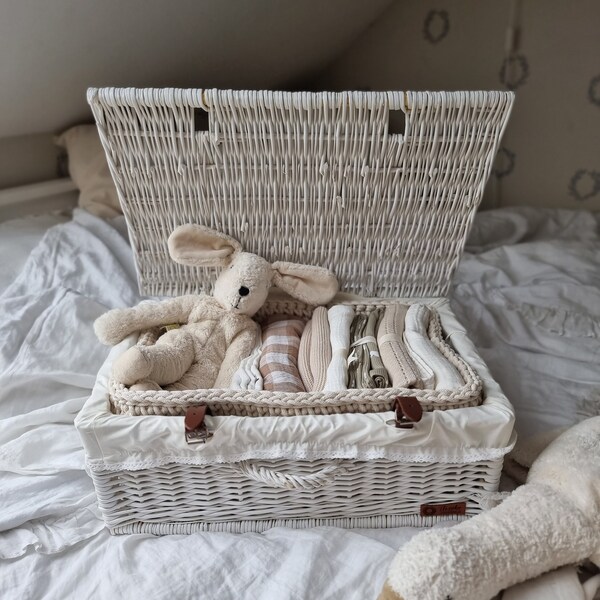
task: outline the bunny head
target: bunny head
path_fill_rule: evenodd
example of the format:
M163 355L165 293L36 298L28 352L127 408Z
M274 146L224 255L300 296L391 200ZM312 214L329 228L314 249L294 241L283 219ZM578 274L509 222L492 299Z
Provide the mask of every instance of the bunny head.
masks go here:
M326 268L283 262L276 262L272 264L260 256L243 251L239 242L225 234L200 225L187 224L177 227L170 236L168 241L169 253L174 261L184 265L202 267L220 267L224 269L216 280L213 295L226 309L250 316L254 315L264 303L273 284L298 299L312 305L325 304L333 298L338 288L337 278Z

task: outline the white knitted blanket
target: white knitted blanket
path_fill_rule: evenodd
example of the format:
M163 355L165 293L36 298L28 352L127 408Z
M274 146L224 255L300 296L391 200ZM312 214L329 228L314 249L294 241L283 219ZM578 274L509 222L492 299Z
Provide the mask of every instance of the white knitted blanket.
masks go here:
M429 308L422 304L412 304L406 313L404 339L405 343L411 356L421 372L425 388L440 390L452 390L464 385L464 381L456 368L446 359L429 338L427 331L431 314Z

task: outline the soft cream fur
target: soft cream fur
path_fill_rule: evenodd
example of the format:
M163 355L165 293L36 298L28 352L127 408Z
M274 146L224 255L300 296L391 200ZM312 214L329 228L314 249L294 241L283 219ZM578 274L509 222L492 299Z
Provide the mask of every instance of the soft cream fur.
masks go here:
M324 268L286 263L269 264L264 258L242 251L239 242L222 233L197 225L183 225L174 231L168 241L170 255L175 261L185 265L226 267L216 281L213 295L184 296L161 302L141 304L134 308L111 310L94 323L96 333L101 341L107 344L116 344L130 334L154 327L174 323L181 324L180 328L163 334L153 346L135 345L114 361L113 372L114 379L135 389L192 389L218 387L229 387L233 375L243 358L249 355L257 343L260 334L258 326L251 318L264 303L273 283L292 295L311 304L326 304L337 292L337 281L332 273Z
M519 488L498 507L448 529L432 530L419 534L400 550L393 561L380 600L488 600L501 590L564 565L574 564L588 558L600 565L600 416L582 422L566 431L548 446L532 464L526 484Z

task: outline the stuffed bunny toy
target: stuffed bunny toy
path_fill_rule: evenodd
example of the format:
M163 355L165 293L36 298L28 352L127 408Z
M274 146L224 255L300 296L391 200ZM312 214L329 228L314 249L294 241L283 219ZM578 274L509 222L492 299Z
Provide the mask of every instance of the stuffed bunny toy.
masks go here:
M386 583L378 600L489 600L503 589L565 565L572 565L587 559L600 567L600 415L583 421L562 433L544 449L534 461L527 475L527 481L498 506L453 527L422 532L401 548L391 565ZM582 600L593 595L598 582L593 580L579 596Z
M260 332L258 325L250 318L263 306L272 285L311 305L327 304L337 292L338 285L335 276L325 268L282 262L270 263L260 256L242 251L240 243L227 235L199 225L188 224L176 228L168 239L169 253L173 260L183 265L205 267L228 267L217 277L213 295L187 295L159 302L143 303L133 308L111 310L96 320L94 327L98 338L105 344L114 345L133 333L169 324L182 324L179 328L171 329L157 339L154 345L136 345L124 352L113 364L113 379L136 390L162 389L174 390L189 389L224 388L229 386L234 372L243 358L250 354L257 343Z

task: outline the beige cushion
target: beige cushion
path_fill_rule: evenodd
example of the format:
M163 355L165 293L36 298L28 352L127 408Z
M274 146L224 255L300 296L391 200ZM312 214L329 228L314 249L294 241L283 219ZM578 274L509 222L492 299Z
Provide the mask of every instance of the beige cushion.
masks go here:
M67 150L69 162L69 171L72 179L80 190L79 201L79 206L100 217L106 218L115 217L122 213L116 189L110 174L104 151L95 125L80 125L68 129L57 138L56 143Z

